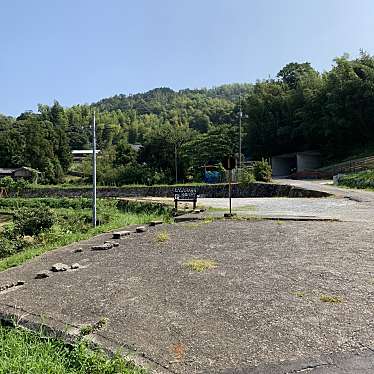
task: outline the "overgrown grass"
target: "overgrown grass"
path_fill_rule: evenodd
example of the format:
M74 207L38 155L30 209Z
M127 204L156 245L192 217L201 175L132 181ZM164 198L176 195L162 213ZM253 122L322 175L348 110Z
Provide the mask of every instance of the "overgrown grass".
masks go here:
M237 212L251 211L255 211L256 210L256 206L252 205L245 205L235 208L233 208L232 211ZM229 208L227 207L209 207L208 210L210 212L228 212Z
M43 336L42 332L37 333L18 328L0 326L0 373L19 374L31 373L34 374L43 374L48 373L61 374L139 374L147 372L143 369L138 368L118 354L110 358L104 354L101 350L92 348L83 340L72 346L67 346L62 340Z
M353 188L364 189L374 190L374 170L367 170L369 171L364 171L362 172L349 174L341 176L338 183L341 187L342 186Z
M320 301L327 303L336 304L342 303L342 302L341 298L337 296L327 295L321 295L320 297Z
M167 231L165 230L163 231L162 231L156 234L156 241L161 243L165 242L169 240L169 235Z
M211 269L216 268L218 265L216 261L207 259L193 259L188 261L183 265L192 271L201 272Z
M142 213L140 206L132 207L126 205L126 209L118 208L118 202L115 200L98 200L98 218L102 223L94 229L91 225L91 211L88 209L77 209L75 199L61 199L67 207L70 201L73 207L57 208L52 208L57 217L57 222L49 231L43 232L21 251L0 260L0 271L19 265L32 258L53 249L67 245L78 241L87 239L99 234L130 225L134 225L145 224L153 220L162 220L166 222L170 220L170 216L167 209L160 206L155 206L145 205ZM56 205L61 206L52 199L44 199L43 203L49 206ZM11 210L9 201L12 200L16 204L18 199L10 199L7 203L7 211ZM31 207L34 204L33 199L26 199ZM9 200L7 199L0 199L0 207L3 200ZM41 199L35 199L40 203Z
M151 186L143 184L132 184L116 186L108 185L99 185L98 188L111 188L113 189L118 188L151 187L149 188L156 187L179 187L177 186L185 187L189 187L202 186L208 184L203 182L197 182L193 183L187 183L169 184L171 185L165 184L156 184ZM37 184L30 184L27 188L36 189L60 189L58 188L65 189L81 189L79 188L88 189L92 189L92 185L83 183L78 185L76 182L74 184L70 183L66 183L53 185Z

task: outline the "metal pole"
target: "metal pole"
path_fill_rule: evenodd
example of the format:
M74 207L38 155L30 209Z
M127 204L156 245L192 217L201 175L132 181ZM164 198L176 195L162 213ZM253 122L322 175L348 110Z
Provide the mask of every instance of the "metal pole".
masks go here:
M229 208L230 218L232 215L232 204L231 197L232 193L231 189L232 177L232 171L230 168L229 173Z
M175 182L177 185L178 181L178 177L177 162L177 145L175 142Z
M239 96L239 170L241 170L242 154L242 113L241 100L241 96Z
M92 150L93 148L93 159L92 163L93 169L93 192L92 211L92 219L93 227L96 227L96 220L97 222L96 213L96 123L95 112L94 110L93 124L92 129L93 145Z

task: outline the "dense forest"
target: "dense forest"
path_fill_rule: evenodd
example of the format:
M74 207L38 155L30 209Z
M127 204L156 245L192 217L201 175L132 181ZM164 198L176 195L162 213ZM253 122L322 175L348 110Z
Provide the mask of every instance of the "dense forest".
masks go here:
M119 95L88 105L78 105L65 109L56 101L52 106L40 105L37 113L26 112L15 118L0 114L0 167L29 166L42 172L44 183L60 183L72 167L71 149L90 149L93 112L96 111L98 147L101 151L98 166L98 179L101 184L152 183L172 183L175 179L175 154L177 161L179 181L193 180L199 181L203 165L219 163L224 155L238 154L238 128L240 108L242 108L243 150L246 158L256 159L286 152L314 149L322 150L327 160L345 157L353 148L366 147L374 143L374 57L362 51L357 59L351 59L345 55L334 60L331 70L320 74L308 63L291 63L282 68L275 78L258 81L253 84L230 84L210 89L182 90L177 92L167 88L158 88L145 93L130 95ZM81 172L89 178L89 162L81 166ZM136 150L133 144L141 144L140 150Z

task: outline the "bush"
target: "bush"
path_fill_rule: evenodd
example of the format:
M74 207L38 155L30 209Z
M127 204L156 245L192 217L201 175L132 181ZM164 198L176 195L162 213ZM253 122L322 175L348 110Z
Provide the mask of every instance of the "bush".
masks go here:
M272 173L272 169L270 165L266 160L262 159L261 161L258 161L254 163L253 169L253 173L256 180L257 181L265 182L269 182L271 181Z
M16 180L9 176L4 176L6 177L0 178L0 190L1 190L7 194L10 192L14 192L17 194L22 190L23 190L29 187L29 182L23 179L23 178L19 179L16 179ZM0 195L1 197L1 192Z
M245 167L240 170L239 171L239 183L244 185L248 185L256 181L254 174L254 172L252 168Z
M374 189L374 171L372 170L366 170L368 171L364 171L357 173L349 174L345 175L341 175L338 181L338 185L340 185L352 188L367 189Z
M23 251L28 244L24 241L22 239L12 238L12 239L5 237L0 237L0 258L4 258L19 252Z
M21 208L15 211L13 219L14 225L14 231L16 235L21 236L25 236L27 235L32 236L37 235L43 230L47 230L51 228L55 222L55 215L50 209L42 207L43 208Z
M0 198L0 209L10 210L17 209L21 207L34 208L48 207L53 209L70 208L77 210L82 209L87 209L91 208L92 204L92 200L88 198L79 197L75 198L60 197L58 198Z

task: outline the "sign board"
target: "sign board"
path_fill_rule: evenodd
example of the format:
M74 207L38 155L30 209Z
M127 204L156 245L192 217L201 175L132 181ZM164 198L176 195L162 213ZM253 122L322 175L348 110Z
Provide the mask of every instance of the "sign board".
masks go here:
M191 187L178 187L174 189L174 198L175 200L184 201L193 201L197 200L197 188Z
M178 206L178 201L193 202L193 206L194 210L196 208L197 198L198 197L197 192L197 188L193 187L176 187L174 190L174 196L175 208L177 212Z
M235 169L236 165L236 158L232 156L227 156L222 162L223 167L227 170L231 170Z

